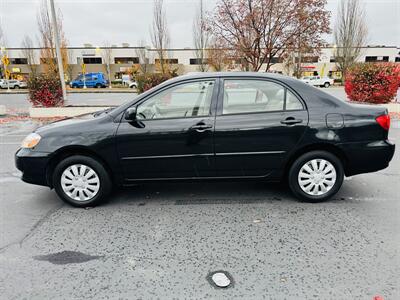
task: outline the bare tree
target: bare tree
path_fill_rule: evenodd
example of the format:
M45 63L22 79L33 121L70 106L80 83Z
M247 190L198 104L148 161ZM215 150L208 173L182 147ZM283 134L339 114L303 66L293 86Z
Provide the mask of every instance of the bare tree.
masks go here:
M72 63L74 57L72 48L67 50L68 59L68 63L65 70L67 74L67 76L69 81L73 80L73 73L74 65Z
M153 19L153 23L151 32L152 40L153 45L157 52L160 65L161 72L164 74L168 71L166 50L169 46L170 39L167 24L165 11L163 7L163 0L154 0Z
M212 38L210 41L209 47L206 51L207 61L209 65L213 70L218 72L224 70L231 65L231 61L236 59L235 54L232 50L227 48L223 41L217 40L216 38Z
M329 20L330 13L325 9L326 0L237 0L219 0L215 10L208 18L208 28L217 39L223 40L227 48L235 50L237 58L242 58L252 71L259 71L264 63L266 65L265 72L274 64L276 59L284 56L288 49L293 49L299 34L307 41L321 42L323 33L330 33Z
M5 37L4 33L2 29L1 22L0 25L0 47L5 47L6 41L5 42Z
M193 24L193 34L195 51L196 57L198 61L198 67L201 72L205 72L208 68L208 64L206 62L205 54L205 49L207 49L209 42L209 31L206 30L206 26L204 17L203 4L203 0L200 0L200 4L196 12L195 18Z
M136 54L139 60L140 69L143 74L146 74L148 70L148 68L149 60L147 56L147 52L145 42L144 40L140 40L138 43L138 47L135 51Z
M112 88L111 81L111 64L113 63L112 58L112 48L110 43L109 42L105 42L102 48L102 57L105 69L106 72L109 80L109 88Z
M25 35L22 42L21 46L22 50L21 51L23 55L27 60L27 64L31 74L34 78L37 74L37 63L35 60L34 47L32 39L29 36Z
M361 54L361 48L366 42L368 33L365 18L365 12L359 0L341 0L339 5L337 18L334 29L334 40L336 45L334 55L338 68L342 73L342 80L343 82L346 75L346 72L350 66L354 64Z
M4 46L4 49L6 45L5 36L0 23L0 48L1 46L0 53L0 58L6 53L2 53L3 49ZM4 76L5 72L5 67L4 67L2 62L0 59L0 78L2 78Z
M56 60L56 54L54 34L52 28L51 18L48 7L48 3L46 0L42 0L39 10L37 14L37 19L40 39L39 43L42 49L41 52L41 56L47 68L45 72L53 73L58 75L58 68ZM64 69L66 69L68 64L68 60L67 41L64 34L62 27L62 17L61 12L58 8L57 12L58 28L57 28L59 35L60 39L61 51L62 60Z

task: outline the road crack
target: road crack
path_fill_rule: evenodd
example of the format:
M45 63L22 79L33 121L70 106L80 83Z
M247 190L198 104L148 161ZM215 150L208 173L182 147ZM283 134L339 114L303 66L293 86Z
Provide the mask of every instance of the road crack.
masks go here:
M22 238L18 241L10 243L0 248L0 253L4 252L9 248L14 245L18 245L21 247L24 242L31 237L40 226L44 223L55 213L64 206L64 204L60 204L60 205L50 210L36 222Z

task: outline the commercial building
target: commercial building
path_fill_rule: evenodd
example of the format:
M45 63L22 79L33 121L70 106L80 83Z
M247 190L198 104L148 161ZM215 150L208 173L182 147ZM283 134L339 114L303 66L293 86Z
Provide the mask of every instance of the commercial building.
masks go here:
M111 81L120 80L124 74L130 74L138 69L139 65L145 66L150 72L157 71L157 63L158 59L157 50L145 47L132 47L128 44L123 44L119 46L114 45L108 48L100 47L95 47L86 43L83 47L71 47L66 49L68 60L68 66L65 71L67 80L73 79L82 72L82 65L85 65L85 72L103 72L107 74L107 62L109 62L110 68L110 77ZM43 49L39 48L26 49L20 48L3 49L2 55L6 54L9 58L10 64L8 68L11 78L20 79L28 77L30 73L30 63L34 65L39 73L44 71L46 63L44 58L42 57ZM312 75L329 76L338 78L342 75L338 72L334 57L334 46L321 49L319 56L308 56L303 59L302 67L304 75ZM172 69L176 70L178 74L184 74L190 72L194 72L199 70L199 59L197 59L196 49L183 48L185 49L169 49L165 51ZM400 62L400 48L395 46L370 46L362 48L358 61L363 62ZM293 71L285 61L279 60L270 69L271 72L276 72L288 75L292 75ZM226 67L227 70L240 70L241 66L238 62L233 60ZM265 65L260 70L261 72L265 71ZM4 67L2 73L0 76L4 76ZM212 67L208 69L212 72Z

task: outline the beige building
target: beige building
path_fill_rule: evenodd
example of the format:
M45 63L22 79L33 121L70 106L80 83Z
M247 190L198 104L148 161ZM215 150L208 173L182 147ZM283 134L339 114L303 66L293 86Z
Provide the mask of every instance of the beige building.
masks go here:
M120 80L124 74L130 74L136 70L140 64L145 65L150 72L156 71L157 59L157 50L149 48L132 47L127 44L123 44L120 46L113 46L109 48L95 47L86 43L83 47L71 47L67 49L68 53L68 67L65 71L68 80L74 79L78 74L82 72L82 64L84 64L86 73L91 72L104 72L107 76L107 63L109 60L111 75L111 81ZM337 68L333 57L334 47L322 48L320 55L307 57L307 62L302 63L303 75L315 75L336 77L340 77L340 74L336 72ZM188 49L170 49L166 51L172 69L176 70L178 74L182 74L190 72L195 72L199 70L198 61L195 49ZM392 62L400 62L400 48L393 46L369 46L363 48L358 61L363 62L383 61ZM25 78L29 76L30 70L26 53L26 49L16 48L10 48L5 50L0 54L9 56L10 64L8 68L12 78L21 79ZM38 72L43 72L44 68L44 62L41 56L41 48L33 48L31 51L33 58L33 62L37 67ZM269 71L274 72L282 73L286 75L292 75L293 71L285 62L276 62ZM230 65L229 70L240 70L241 66L233 61ZM266 71L264 65L260 70L260 72ZM0 75L4 77L4 71ZM213 68L209 68L211 72Z

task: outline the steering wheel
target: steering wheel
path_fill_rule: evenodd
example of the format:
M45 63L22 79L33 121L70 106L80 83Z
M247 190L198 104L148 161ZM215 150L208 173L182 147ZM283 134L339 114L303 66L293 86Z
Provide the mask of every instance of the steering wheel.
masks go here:
M138 116L142 117L140 118L142 119L146 119L146 117L144 113L140 112L139 114L138 112Z

